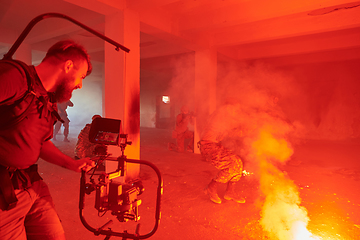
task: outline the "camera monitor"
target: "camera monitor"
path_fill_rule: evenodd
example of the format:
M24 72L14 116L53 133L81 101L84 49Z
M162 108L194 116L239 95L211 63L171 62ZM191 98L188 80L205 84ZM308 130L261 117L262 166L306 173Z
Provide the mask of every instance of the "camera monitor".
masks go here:
M92 122L89 134L89 138L90 142L95 143L109 145L119 145L119 138L121 131L121 120L106 118L95 118Z

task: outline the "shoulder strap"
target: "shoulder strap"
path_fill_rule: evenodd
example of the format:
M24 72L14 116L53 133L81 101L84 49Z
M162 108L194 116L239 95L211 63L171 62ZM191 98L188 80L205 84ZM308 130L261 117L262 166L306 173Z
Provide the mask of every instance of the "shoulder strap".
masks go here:
M21 61L17 60L12 60L14 61L21 66L22 70L24 70L25 74L27 78L28 88L28 93L30 93L34 95L35 97L39 98L39 96L36 92L34 87L35 83L35 77L31 72L28 65ZM63 123L64 123L64 120L62 119L61 118L57 111L56 110L58 109L54 109L53 108L49 102L48 103L48 108L53 110L51 112L55 117L57 120ZM26 117L26 112L25 115Z
M0 60L0 62L4 62L12 65L17 68L22 75L27 79L27 83L28 89L24 95L18 100L13 104L5 109L3 110L8 114L1 114L3 115L0 119L0 130L6 127L10 127L15 125L24 119L28 114L30 107L35 100L41 98L40 94L36 92L35 86L36 78L30 69L28 65L21 61L17 60ZM51 114L53 114L58 121L64 122L60 117L56 110L52 106L49 102L45 103L44 101L44 109L51 109Z
M19 60L13 60L15 59L7 60L2 59L1 62L2 62L10 64L18 69L18 70L23 76L23 77L27 79L28 91L29 92L33 91L34 90L35 78L30 73L29 66L23 62Z
M21 74L27 79L27 83L28 89L24 95L18 100L13 104L5 109L3 110L8 114L2 114L0 129L4 129L5 127L9 127L14 125L18 123L26 117L31 105L36 98L35 87L34 89L35 81L35 77L30 72L28 65L21 61L17 60L1 60L0 62L10 64L18 69Z

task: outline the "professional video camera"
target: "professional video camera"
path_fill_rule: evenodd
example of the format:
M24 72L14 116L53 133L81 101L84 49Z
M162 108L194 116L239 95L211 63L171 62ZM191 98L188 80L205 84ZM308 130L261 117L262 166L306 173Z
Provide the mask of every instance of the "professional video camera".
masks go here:
M79 205L81 221L85 227L96 235L106 235L108 240L112 236L135 239L142 239L147 238L153 235L157 229L160 218L160 200L163 186L161 175L158 169L150 162L139 160L129 159L123 154L126 146L132 144L127 138L127 134L121 134L121 120L106 118L96 118L92 122L89 134L89 141L95 144L102 145L115 145L120 147L122 154L118 157L112 157L101 147L95 152L97 157L93 158L96 164L94 168L86 173L83 171L81 176L80 191L80 200ZM108 212L115 216L121 222L134 221L136 222L140 220L138 207L141 205L141 200L137 197L142 194L144 190L143 184L140 179L136 179L126 180L126 169L127 163L135 163L148 165L155 171L158 177L158 181L157 198L155 216L156 221L153 230L145 235L139 235L139 224L134 234L130 234L126 230L122 233L104 229L113 222L111 220L99 228L93 228L84 219L83 213L85 198L85 194L89 195L95 191L95 208L101 216ZM115 171L109 172L97 171L104 161L114 161L118 163ZM89 182L87 182L86 174L90 175ZM93 176L98 176L97 181Z

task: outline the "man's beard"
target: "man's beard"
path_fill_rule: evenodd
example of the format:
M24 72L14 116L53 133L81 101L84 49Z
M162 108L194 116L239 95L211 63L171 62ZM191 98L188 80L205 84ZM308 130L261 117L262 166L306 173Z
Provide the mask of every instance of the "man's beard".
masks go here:
M55 101L60 103L65 102L71 99L74 88L71 86L71 82L69 78L63 78L59 85L57 87L55 93L54 91L55 97Z

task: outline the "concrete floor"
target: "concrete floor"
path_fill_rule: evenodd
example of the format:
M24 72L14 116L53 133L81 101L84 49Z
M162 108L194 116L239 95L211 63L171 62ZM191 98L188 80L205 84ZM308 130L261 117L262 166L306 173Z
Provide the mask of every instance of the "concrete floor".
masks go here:
M219 205L211 202L202 190L217 172L209 163L202 161L201 156L197 154L168 151L167 144L170 140L170 130L143 128L141 132L141 159L154 163L161 171L164 183L164 193L162 197L161 208L162 216L159 227L151 239L168 240L201 239L205 240L254 239L273 239L260 225L262 202L263 197L259 190L257 182L252 176L244 177L237 189L248 201L244 204L240 204L230 201L225 201ZM295 147L294 155L280 170L297 185L301 201L300 205L307 210L309 219L308 230L323 240L351 240L360 239L360 153L359 142L343 142L307 141ZM80 174L55 166L40 160L39 165L40 171L44 179L48 184L55 202L56 208L62 221L68 240L80 240L105 239L105 236L96 236L85 228L80 221L79 212L79 196ZM148 166L141 166L140 175L146 190L139 198L143 201L139 208L141 218L140 222L140 235L144 235L152 230L155 222L154 212L157 181L155 173ZM113 217L107 215L99 217L94 209L94 193L86 198L85 207L85 218L96 229ZM58 135L58 141L54 141L55 145L66 154L73 157L73 151L79 129L71 128L70 143L61 142L62 136ZM116 220L111 227L114 231L134 233L137 222L120 223ZM219 196L223 196L225 189L225 185L219 187ZM120 239L118 236L110 239Z

